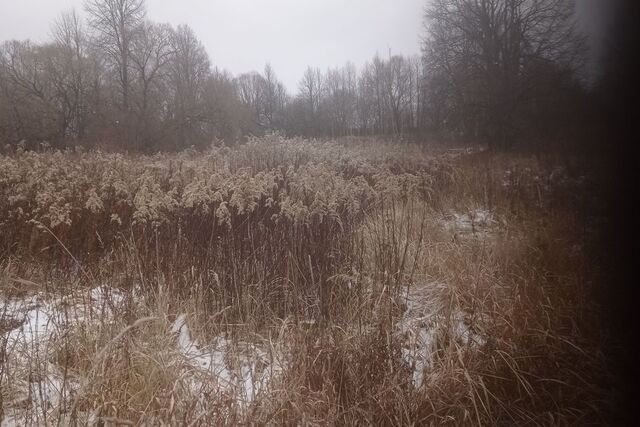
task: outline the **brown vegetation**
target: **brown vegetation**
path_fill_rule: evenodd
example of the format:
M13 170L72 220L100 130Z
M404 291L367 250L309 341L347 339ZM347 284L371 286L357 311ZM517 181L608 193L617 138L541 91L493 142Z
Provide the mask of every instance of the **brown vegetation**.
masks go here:
M352 138L325 142L269 136L235 148L214 146L203 153L192 151L148 156L79 151L12 152L0 158L0 245L3 331L0 374L4 418L27 425L102 421L107 424L385 424L601 424L610 411L609 378L603 354L605 340L592 294L600 273L591 259L597 230L589 205L589 176L572 179L550 159L480 153ZM50 314L46 332L35 345L33 335L14 325L33 310Z

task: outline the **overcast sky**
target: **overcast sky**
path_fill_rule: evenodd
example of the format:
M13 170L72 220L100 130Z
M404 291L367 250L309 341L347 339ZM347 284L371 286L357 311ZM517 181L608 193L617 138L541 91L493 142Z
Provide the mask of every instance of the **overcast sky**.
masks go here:
M277 74L291 92L295 92L305 68L309 65L323 69L340 66L350 60L359 67L378 53L386 57L390 52L408 55L418 54L422 29L422 11L426 0L147 0L147 17L154 21L190 25L207 49L213 65L237 74L253 70L262 71L266 63L270 62ZM0 41L11 39L30 39L40 42L48 40L51 22L64 10L76 9L82 12L84 0L0 0ZM593 44L598 49L604 30L603 17L608 0L577 0L579 14L585 27L591 31Z
M294 92L307 64L322 69L344 65L349 59L359 67L378 52L386 56L389 52L409 55L418 54L424 0L147 0L147 17L153 21L170 23L174 25L185 23L191 26L208 51L213 65L237 74L252 70L261 71L268 61L290 91ZM73 8L82 11L83 0L0 0L0 40L28 38L39 42L48 40L50 24L61 11Z

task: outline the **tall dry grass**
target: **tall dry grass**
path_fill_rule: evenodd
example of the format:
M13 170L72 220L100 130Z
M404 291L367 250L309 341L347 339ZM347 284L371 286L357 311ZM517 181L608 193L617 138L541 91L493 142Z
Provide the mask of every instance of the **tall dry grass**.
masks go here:
M1 374L3 415L24 424L105 423L142 425L279 424L382 424L386 425L495 424L600 424L607 419L611 404L598 308L591 297L597 272L589 257L595 231L588 209L588 178L571 179L555 164L526 157L485 155L354 138L328 142L285 139L272 135L235 148L213 147L208 151L144 156L90 152L17 152L0 158L0 246L4 305L3 332L20 320L20 313L10 312L12 298L79 298L87 289L105 285L123 295L117 304L88 300L96 314L55 323L54 334L41 352L30 352L3 339ZM251 369L252 392L222 385L221 376L193 365L199 354L182 352L174 326L180 314L185 314L191 337L199 342L198 352L220 353L226 368L240 378ZM24 382L34 391L54 368L67 392L55 404L22 393Z

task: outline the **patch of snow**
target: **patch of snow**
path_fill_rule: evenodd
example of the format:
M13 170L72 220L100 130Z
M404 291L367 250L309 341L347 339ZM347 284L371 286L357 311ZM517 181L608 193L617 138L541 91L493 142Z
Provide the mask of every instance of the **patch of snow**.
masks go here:
M415 284L405 289L401 298L405 306L404 312L396 327L396 335L402 342L402 356L406 363L412 370L413 385L418 388L422 386L425 372L431 367L437 351L449 342L454 342L457 346L471 348L480 348L486 344L486 338L475 330L461 310L447 310L447 304L441 297L446 294L443 285L437 283Z
M44 372L39 373L40 380L34 381L20 380L18 384L11 384L12 388L17 389L12 402L4 408L5 418L1 422L1 427L52 424L52 414L61 409L70 398L71 392L79 386L73 379L64 377L52 363L46 363L43 367Z
M446 229L454 233L463 235L468 234L488 234L498 223L495 217L490 211L483 209L477 209L464 213L453 213L445 217L442 222L445 228Z
M0 336L0 342L5 348L5 371L12 374L11 399L5 400L4 412L6 416L1 425L24 425L23 420L32 420L39 425L50 413L66 403L70 392L78 387L78 383L69 378L65 381L57 368L49 362L54 354L53 338L62 335L73 326L85 321L104 319L109 320L113 317L115 310L124 300L124 294L119 290L103 286L92 289L76 291L67 295L54 297L42 293L23 298L0 298L0 313L4 323L10 325Z
M252 402L257 395L268 386L269 382L283 372L285 364L282 359L275 354L269 357L265 351L253 344L242 342L234 342L224 337L217 337L211 346L202 347L192 338L186 322L186 314L181 314L176 319L171 328L171 332L177 335L177 346L179 351L191 367L203 373L217 385L218 391L232 397L241 407L245 407ZM195 393L203 389L203 381L193 378L190 386Z
M50 298L40 294L25 298L8 299L0 302L0 310L5 318L11 318L18 321L22 320L18 326L8 331L6 338L9 347L18 344L23 344L30 347L40 344L62 329L66 325L94 319L100 314L104 315L107 319L112 318L114 309L124 301L124 294L119 290L102 286L86 291L79 291L62 297Z

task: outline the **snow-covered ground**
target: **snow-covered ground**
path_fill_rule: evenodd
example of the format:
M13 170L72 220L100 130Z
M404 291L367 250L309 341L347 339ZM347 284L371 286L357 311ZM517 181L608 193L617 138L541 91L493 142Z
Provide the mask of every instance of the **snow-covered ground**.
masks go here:
M435 283L425 283L423 284L414 284L404 289L401 298L404 304L404 312L396 327L395 332L403 345L402 354L405 361L412 370L413 384L417 387L422 386L425 370L431 367L439 349L452 345L462 348L480 348L486 344L486 338L478 330L472 319L460 310L451 309L444 297L448 292L445 284Z
M54 339L61 336L73 327L82 323L112 318L115 308L121 304L124 298L122 291L104 286L83 290L61 296L52 296L41 293L22 298L0 298L0 317L5 328L0 340L4 356L2 374L11 378L3 400L4 419L1 426L15 426L29 424L37 425L46 424L55 411L61 411L68 402L70 395L79 385L79 379L64 375L52 361L55 351Z
M16 379L8 391L12 399L5 402L3 426L15 426L30 423L41 424L69 405L72 393L80 388L81 379L69 377L65 378L59 368L51 362L51 341L71 326L93 319L109 319L125 298L119 290L101 287L56 298L48 298L38 295L22 299L11 299L0 301L4 319L11 317L21 323L13 322L14 328L4 333L3 341L6 346L6 365ZM271 382L281 376L287 366L286 353L281 349L230 339L220 336L203 346L193 338L187 323L187 315L180 314L169 330L175 337L176 349L172 352L180 359L182 368L188 367L185 378L195 399L203 399L201 391L206 389L232 399L239 408L246 408L261 393L266 392ZM430 367L439 349L453 341L453 345L475 348L483 346L487 339L474 328L462 311L449 311L442 295L448 295L444 284L426 283L405 288L401 298L405 310L396 328L396 333L403 343L402 353L406 363L411 366L414 386L421 387L426 370Z
M73 328L87 322L110 322L117 313L117 309L123 304L125 296L120 290L107 287L99 287L56 297L38 294L23 298L0 298L0 317L3 327L0 343L5 348L2 374L12 379L9 385L4 391L2 426L38 425L47 424L69 407L73 394L81 388L82 379L63 375L60 368L52 362L56 348L55 341ZM195 399L204 399L203 390L213 390L232 400L241 408L246 408L258 394L264 391L271 380L280 376L286 365L282 352L270 345L259 346L248 342L239 342L220 336L204 347L193 339L187 324L187 315L181 314L174 322L169 332L175 335L176 348L168 350L182 368L187 367L184 377Z
M23 298L0 299L0 315L7 321L18 325L9 331L6 337L8 347L23 346L31 348L35 345L42 345L63 327L79 322L113 316L113 309L122 303L124 296L120 290L103 286L84 291L76 292L66 296L58 297L52 297L42 294L38 294Z
M207 380L214 383L217 391L231 397L241 407L246 407L261 392L265 390L271 380L280 376L286 365L283 354L272 347L269 352L253 343L232 341L222 336L217 337L210 346L202 347L196 340L192 339L190 331L186 323L186 314L180 314L170 330L176 335L178 349L189 365L206 375ZM197 375L190 378L192 390L196 391L202 389L202 380Z
M445 216L441 221L443 228L457 235L487 236L494 232L496 227L499 223L495 215L491 212L485 209L472 209L467 212L461 213L452 213Z

